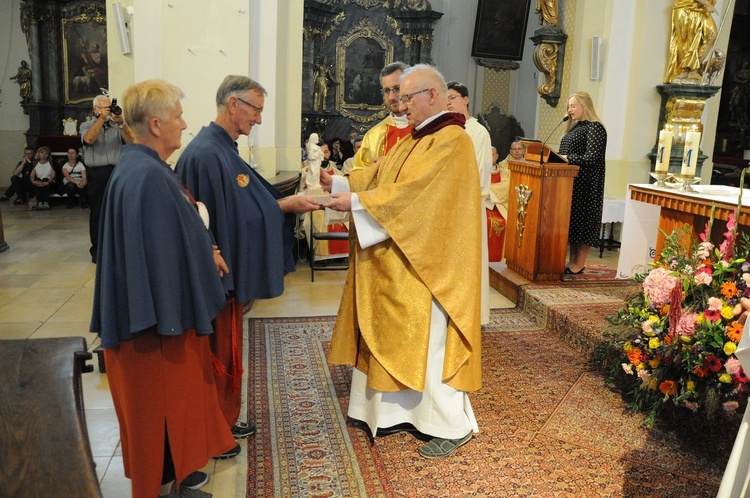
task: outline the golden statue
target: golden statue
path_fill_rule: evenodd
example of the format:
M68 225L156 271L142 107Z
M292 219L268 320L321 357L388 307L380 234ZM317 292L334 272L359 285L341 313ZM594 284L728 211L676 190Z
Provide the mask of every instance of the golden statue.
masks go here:
M539 24L545 26L558 26L558 0L537 0L536 4L535 13L539 14Z
M10 80L15 80L20 86L20 95L22 99L22 103L29 103L32 99L32 75L31 70L25 60L21 60L21 65L18 69L17 74L11 77Z
M331 68L327 66L323 60L319 59L317 63L313 77L313 86L314 90L313 97L313 107L315 111L325 110L329 86L329 82L336 84Z
M714 6L717 0L675 0L672 9L672 25L667 68L664 78L664 83L679 83L700 84L702 77L702 66L704 61L710 53L717 33L717 27L711 13L716 12Z

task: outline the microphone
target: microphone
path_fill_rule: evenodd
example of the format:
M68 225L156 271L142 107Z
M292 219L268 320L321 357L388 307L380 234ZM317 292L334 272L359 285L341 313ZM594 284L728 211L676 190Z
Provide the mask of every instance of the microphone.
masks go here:
M543 161L544 155L543 153L545 144L549 139L556 131L559 127L562 124L566 122L570 119L569 115L566 115L558 124L542 143L542 146L540 152L540 160L539 164L543 166Z

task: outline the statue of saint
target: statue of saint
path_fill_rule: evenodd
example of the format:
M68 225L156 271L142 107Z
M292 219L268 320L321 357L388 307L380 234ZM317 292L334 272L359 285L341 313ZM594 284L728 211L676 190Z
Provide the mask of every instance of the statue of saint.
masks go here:
M32 99L32 79L31 70L25 60L22 60L16 75L11 77L10 80L15 80L20 86L20 95L22 99L21 103L29 103Z
M712 15L716 11L714 7L716 0L675 0L672 9L672 24L667 67L664 78L664 83L677 83L700 84L702 79L702 68L704 60L710 54L717 31L717 27Z
M535 13L539 14L539 24L545 26L558 26L558 0L537 0L536 4Z
M305 181L306 190L314 192L323 191L320 183L320 169L324 156L323 152L318 144L319 140L318 134L312 133L306 143L306 147L308 166Z
M336 81L332 74L331 68L325 64L323 60L319 58L313 77L313 85L314 89L313 98L313 106L314 110L325 110L329 86L329 82L336 84Z

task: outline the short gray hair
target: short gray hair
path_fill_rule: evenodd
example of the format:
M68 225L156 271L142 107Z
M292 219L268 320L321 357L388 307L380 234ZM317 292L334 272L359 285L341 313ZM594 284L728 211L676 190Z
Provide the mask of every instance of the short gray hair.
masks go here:
M92 104L92 108L95 107L99 106L99 104L102 100L107 99L105 100L110 100L109 96L103 95L98 95L94 97Z
M220 109L226 106L228 98L249 91L255 91L265 96L267 95L266 90L257 82L248 77L239 75L228 75L223 81L217 91L216 98L216 106Z
M412 74L419 72L431 73L424 76L423 78L432 81L432 84L436 86L443 94L447 94L447 84L445 78L437 68L428 64L417 64L405 70L401 77L401 82L406 77Z

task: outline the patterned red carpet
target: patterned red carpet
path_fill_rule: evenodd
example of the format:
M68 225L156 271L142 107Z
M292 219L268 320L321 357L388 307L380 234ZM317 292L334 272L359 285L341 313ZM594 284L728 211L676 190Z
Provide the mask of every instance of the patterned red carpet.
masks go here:
M628 413L619 394L607 389L600 374L587 369L587 353L604 323L604 315L615 311L634 284L621 282L602 283L584 282L559 285L530 285L522 289L517 309L493 311L492 322L483 333L484 388L470 397L482 432L448 460L424 461L416 452L422 442L407 432L377 438L373 445L368 432L346 418L350 369L330 366L324 359L333 324L333 317L293 319L250 319L248 416L258 423L258 434L248 442L248 496L339 496L362 497L397 496L515 496L704 497L715 496L733 439L733 433L713 445L691 442L674 431L643 428L641 416Z

